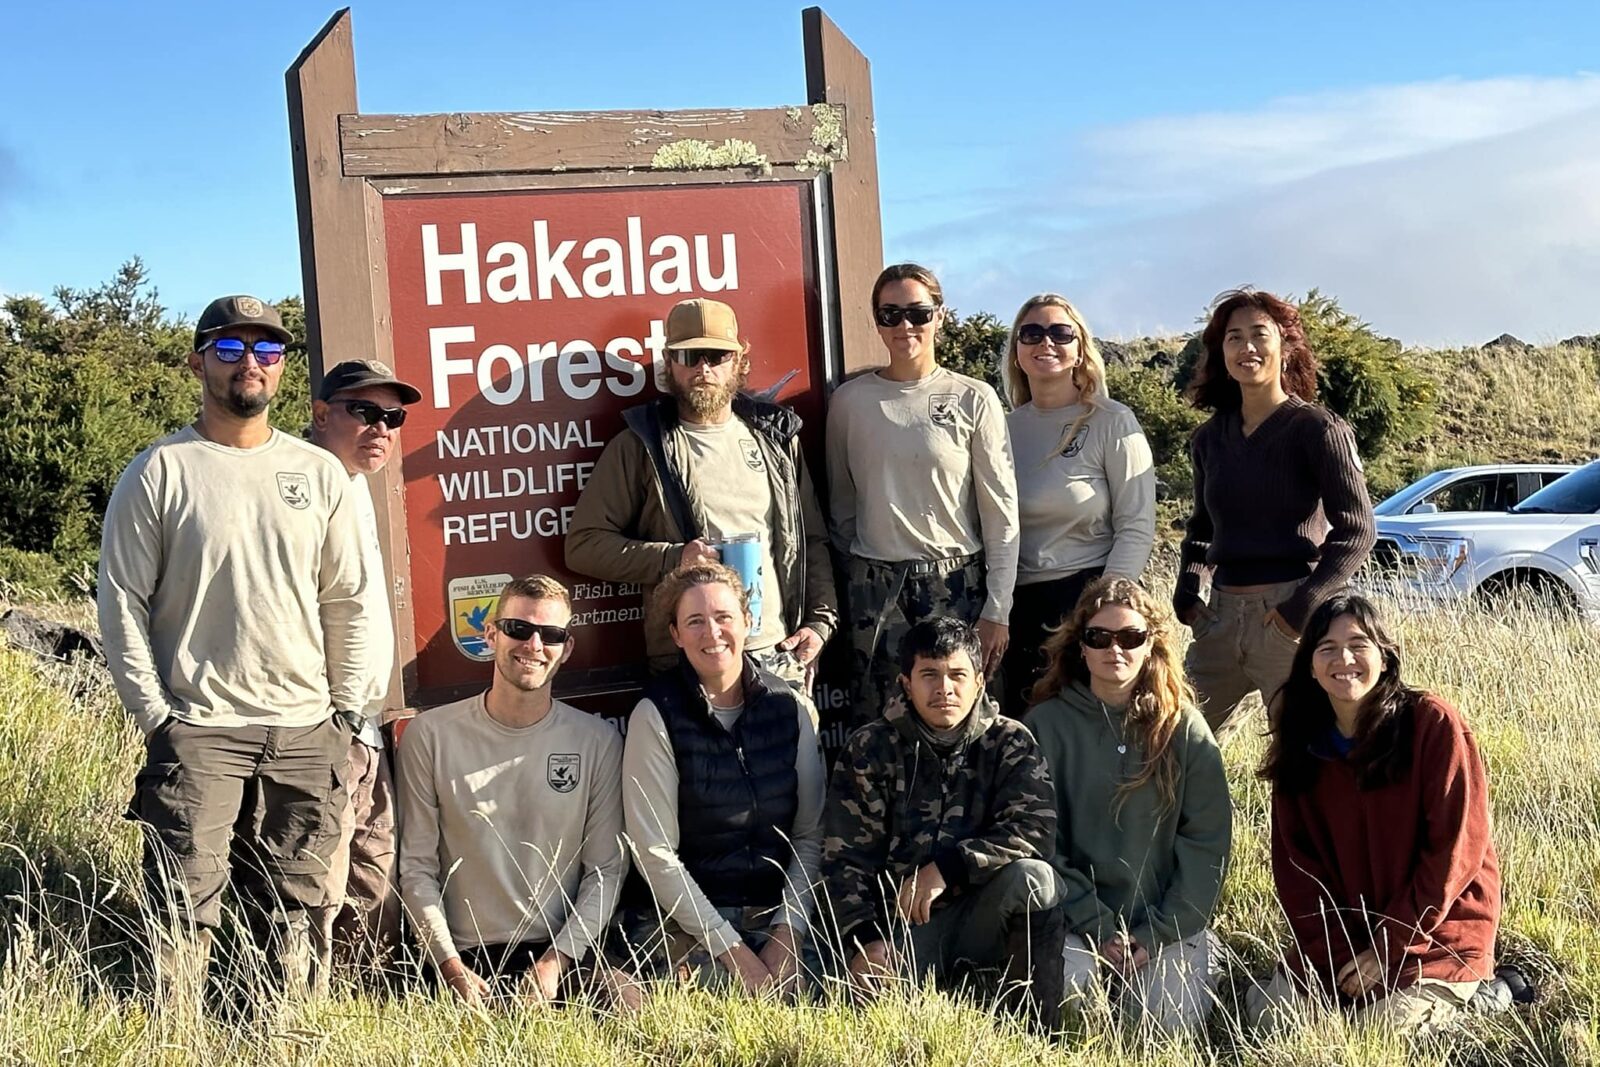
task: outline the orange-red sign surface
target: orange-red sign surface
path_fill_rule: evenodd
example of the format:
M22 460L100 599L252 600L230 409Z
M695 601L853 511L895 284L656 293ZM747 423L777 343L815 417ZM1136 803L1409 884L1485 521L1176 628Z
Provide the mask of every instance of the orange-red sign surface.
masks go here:
M571 574L563 564L563 540L574 505L605 443L622 428L621 411L659 396L666 312L680 299L709 295L734 307L753 359L748 389L773 393L806 417L808 438L821 430L822 369L817 354L817 295L808 182L385 197L384 210L396 371L425 394L409 413L402 440L417 657L415 701L424 703L488 681L481 627L506 577L537 572L555 576L574 591L576 650L563 671L564 689L599 690L640 669L643 656L638 590Z

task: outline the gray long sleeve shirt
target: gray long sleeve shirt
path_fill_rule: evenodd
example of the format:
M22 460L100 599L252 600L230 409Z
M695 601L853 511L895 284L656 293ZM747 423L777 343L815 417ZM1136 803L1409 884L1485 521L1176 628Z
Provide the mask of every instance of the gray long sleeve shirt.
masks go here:
M826 436L830 497L836 547L850 555L888 562L921 561L985 552L987 598L981 618L1007 623L1017 571L1019 533L1017 486L1003 408L991 386L941 367L916 381L894 381L875 373L865 373L841 385L830 400Z
M329 453L278 431L256 449L238 449L210 442L190 426L161 440L135 458L119 479L106 511L98 580L98 610L105 649L120 697L141 730L148 734L170 716L197 725L232 727L253 724L294 727L315 724L337 709L360 711L371 695L370 623L364 603L366 573L348 473Z

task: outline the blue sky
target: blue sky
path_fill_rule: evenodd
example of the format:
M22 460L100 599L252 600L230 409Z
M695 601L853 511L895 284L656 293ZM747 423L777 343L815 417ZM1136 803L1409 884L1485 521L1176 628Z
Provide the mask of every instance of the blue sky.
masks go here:
M954 307L1001 314L1041 288L1066 292L1102 334L1117 336L1185 328L1218 290L1246 282L1293 293L1320 285L1380 329L1416 343L1480 342L1505 330L1539 341L1600 328L1600 57L1600 3L1491 3L899 4L850 1L825 8L873 62L886 255L935 265ZM144 256L167 304L191 317L218 291L252 291L271 298L301 291L282 73L331 12L333 4L84 4L9 4L7 55L0 80L0 291L48 293L55 285L95 285L133 254ZM367 112L770 106L804 102L799 6L768 3L357 3L353 10L360 108Z

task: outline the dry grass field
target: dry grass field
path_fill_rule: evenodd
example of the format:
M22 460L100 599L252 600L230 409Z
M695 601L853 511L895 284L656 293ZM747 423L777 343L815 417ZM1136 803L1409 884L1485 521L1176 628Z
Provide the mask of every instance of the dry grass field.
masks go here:
M1470 1019L1454 1033L1413 1042L1327 1016L1280 1040L1262 1044L1237 1026L1235 1001L1242 982L1270 967L1283 935L1266 866L1266 790L1251 776L1262 742L1245 736L1226 752L1236 803L1235 851L1217 927L1228 948L1230 978L1208 1035L1198 1043L1155 1040L1120 1025L1104 1010L1090 1012L1056 1045L1042 1042L972 1000L911 988L864 1011L825 995L799 1007L695 991L659 990L642 1016L621 1019L581 1007L554 1009L513 1005L476 1017L418 987L394 998L345 989L326 1002L272 1005L242 957L231 968L234 999L251 1005L249 1012L186 1019L149 1000L128 975L141 924L137 895L137 832L120 817L142 746L105 683L82 671L43 670L20 652L0 648L0 907L0 1064L331 1064L584 1063L821 1065L1001 1064L1581 1064L1600 1061L1600 721L1592 695L1600 673L1600 633L1580 622L1536 615L1499 618L1464 610L1399 619L1409 677L1458 703L1474 727L1488 766L1507 899L1500 953L1538 979L1542 1000L1532 1008Z

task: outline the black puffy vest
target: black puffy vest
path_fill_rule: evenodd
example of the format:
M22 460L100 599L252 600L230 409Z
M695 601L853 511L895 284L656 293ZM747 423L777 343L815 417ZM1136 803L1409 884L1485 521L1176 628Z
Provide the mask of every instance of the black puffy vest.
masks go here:
M673 750L679 778L679 858L713 905L719 907L778 905L786 884L785 873L793 854L790 839L797 810L798 787L795 763L799 740L798 699L782 680L757 668L747 655L743 674L744 710L731 732L723 729L711 713L697 676L681 657L678 669L652 678L644 693L659 709Z

